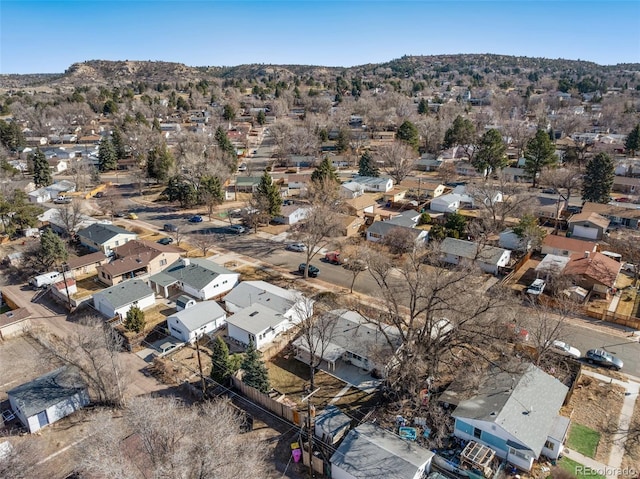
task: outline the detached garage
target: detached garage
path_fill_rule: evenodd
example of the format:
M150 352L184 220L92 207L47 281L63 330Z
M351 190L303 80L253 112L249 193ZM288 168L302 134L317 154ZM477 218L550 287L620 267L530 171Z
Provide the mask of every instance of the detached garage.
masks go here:
M604 234L610 223L608 219L601 215L591 212L593 213L582 213L574 215L568 220L569 231L572 237L582 238L592 240L601 240L604 236Z
M153 291L144 281L138 280L128 280L94 294L93 299L95 309L97 310L108 318L112 318L116 316L124 318L131 307L136 306L143 310L155 304L155 295Z
M62 367L7 392L11 407L13 411L27 429L32 433L67 416L89 404L89 399L87 386L77 373L68 367Z

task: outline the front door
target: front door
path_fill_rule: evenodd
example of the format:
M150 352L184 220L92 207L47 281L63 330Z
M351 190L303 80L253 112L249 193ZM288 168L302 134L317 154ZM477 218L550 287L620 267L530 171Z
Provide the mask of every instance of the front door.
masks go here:
M48 419L47 415L46 410L41 412L37 415L40 428L45 427L47 424L48 426Z

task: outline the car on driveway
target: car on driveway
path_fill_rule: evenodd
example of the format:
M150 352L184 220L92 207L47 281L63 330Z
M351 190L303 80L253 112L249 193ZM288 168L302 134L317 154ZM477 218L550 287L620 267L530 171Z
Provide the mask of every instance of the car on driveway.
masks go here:
M590 364L595 364L600 366L607 367L614 370L618 370L622 369L623 365L623 361L604 350L600 349L592 349L586 352L585 359Z
M538 296L542 294L546 286L546 284L544 280L540 279L536 279L531 284L526 291L526 293L531 295Z
M576 348L571 346L563 341L554 340L551 345L550 350L560 355L573 358L578 359L582 356L580 351Z
M317 267L310 264L308 268L308 276L314 278L318 276L320 271ZM298 272L302 274L304 274L305 269L306 267L306 263L301 263L298 268Z
M178 228L177 227L176 225L169 223L163 225L163 231L170 232L176 232Z
M232 225L227 228L231 233L237 234L241 234L246 232L246 228L244 226L240 225Z
M302 243L291 243L287 245L285 249L291 251L299 252L303 252L306 251L306 246Z
M158 244L164 245L168 245L174 242L173 238L169 237L164 237L157 241Z
M629 198L625 197L620 197L615 199L616 202L625 203L629 203L633 201Z
M202 216L198 215L193 215L189 220L189 222L194 223L198 223L203 222L203 220Z

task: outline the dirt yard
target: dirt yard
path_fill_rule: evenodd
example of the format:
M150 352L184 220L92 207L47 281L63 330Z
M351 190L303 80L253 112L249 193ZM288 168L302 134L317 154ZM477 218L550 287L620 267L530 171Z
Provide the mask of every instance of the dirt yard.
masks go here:
M612 440L612 426L617 424L624 397L624 389L618 386L602 382L584 375L579 378L568 406L564 407L564 414L570 415L572 423L577 423L597 431L601 434L594 459L603 463L608 463Z

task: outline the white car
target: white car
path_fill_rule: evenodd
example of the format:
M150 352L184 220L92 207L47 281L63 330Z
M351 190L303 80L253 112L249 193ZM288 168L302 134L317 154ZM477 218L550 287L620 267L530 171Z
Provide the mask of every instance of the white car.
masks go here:
M545 288L546 284L544 280L540 279L536 279L529 287L526 291L527 294L535 295L537 296L541 295Z
M291 243L293 244L288 244L286 247L287 250L292 251L300 252L304 252L306 251L306 247L304 244L300 243Z
M551 350L556 353L564 356L573 358L578 360L582 356L581 352L576 348L571 346L563 341L554 340L551 346Z

